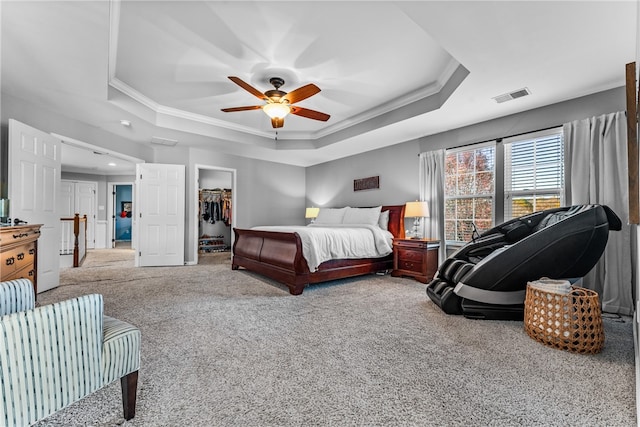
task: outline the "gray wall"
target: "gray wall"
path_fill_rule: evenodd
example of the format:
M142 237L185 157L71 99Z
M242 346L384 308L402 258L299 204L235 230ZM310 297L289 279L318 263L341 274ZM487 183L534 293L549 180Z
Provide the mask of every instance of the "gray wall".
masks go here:
M306 170L307 183L306 190L307 206L331 207L352 206L357 207L384 204L401 204L418 198L419 193L418 170L418 153L441 148L449 148L536 130L563 124L570 121L622 110L626 110L625 89L621 87L568 101L452 130L369 152L309 167ZM353 179L380 175L380 189L353 192ZM405 228L411 225L407 222Z
M626 110L625 88L621 87L606 91L527 111L488 121L456 129L419 139L420 151L424 152L440 148L449 148L472 143L534 131L540 129L561 125L568 122L608 113Z
M198 224L196 181L196 166L204 166L234 169L236 173L236 185L233 189L235 200L233 208L236 221L231 227L247 228L259 225L281 225L285 224L304 225L305 191L305 168L252 159L201 149L189 149L177 147L161 147L155 151L154 159L155 163L187 164L186 179L187 184L186 195L186 221L185 258L187 262L195 261L196 232Z
M341 207L345 206L360 207L382 205L404 204L406 201L418 199L418 155L421 151L417 141L411 141L310 167L306 171L306 194L308 206L325 207ZM353 191L353 180L373 176L379 176L380 189Z

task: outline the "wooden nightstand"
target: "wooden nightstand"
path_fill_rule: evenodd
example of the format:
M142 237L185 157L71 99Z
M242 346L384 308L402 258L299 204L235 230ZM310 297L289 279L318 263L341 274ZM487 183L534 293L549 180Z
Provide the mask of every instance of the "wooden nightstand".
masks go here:
M395 277L406 276L410 276L423 283L427 283L431 281L438 267L438 253L440 244L439 240L425 239L394 239L393 243L394 263L394 268L391 275Z

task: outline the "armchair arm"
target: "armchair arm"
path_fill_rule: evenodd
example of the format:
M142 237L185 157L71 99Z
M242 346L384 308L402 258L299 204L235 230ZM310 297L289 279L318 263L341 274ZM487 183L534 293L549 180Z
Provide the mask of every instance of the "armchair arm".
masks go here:
M8 315L0 318L0 410L0 425L29 425L63 408L102 387L101 370L103 319L103 301L101 295L93 294Z
M16 280L5 281L0 283L0 316L27 310L33 309L35 305L35 296L32 282L28 279L14 279Z

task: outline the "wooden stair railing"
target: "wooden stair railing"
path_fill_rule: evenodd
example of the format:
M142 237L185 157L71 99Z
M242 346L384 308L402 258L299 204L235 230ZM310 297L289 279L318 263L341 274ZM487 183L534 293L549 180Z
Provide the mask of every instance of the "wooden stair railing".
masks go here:
M77 267L81 265L86 256L87 240L87 216L79 217L81 216L76 212L73 218L61 218L61 221L73 221L73 267ZM63 247L61 250L61 254L69 253ZM64 235L61 245L65 246ZM63 228L63 234L64 232L64 227Z

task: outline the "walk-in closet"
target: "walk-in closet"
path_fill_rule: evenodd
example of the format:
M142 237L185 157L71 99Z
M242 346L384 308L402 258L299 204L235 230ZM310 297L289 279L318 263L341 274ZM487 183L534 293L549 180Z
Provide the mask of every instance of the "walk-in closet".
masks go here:
M205 257L209 254L214 254L222 252L231 252L232 217L233 208L232 203L232 174L226 171L212 170L200 170L199 181L199 212L198 257Z

